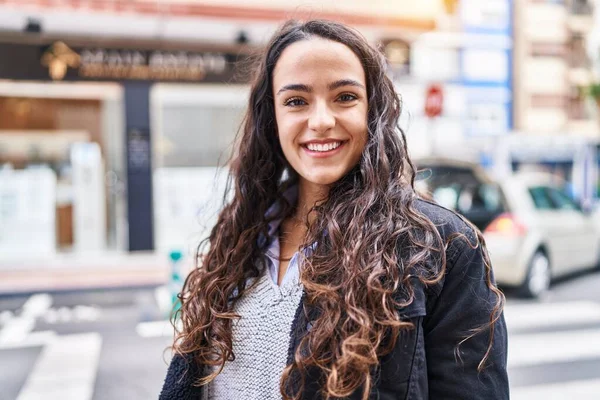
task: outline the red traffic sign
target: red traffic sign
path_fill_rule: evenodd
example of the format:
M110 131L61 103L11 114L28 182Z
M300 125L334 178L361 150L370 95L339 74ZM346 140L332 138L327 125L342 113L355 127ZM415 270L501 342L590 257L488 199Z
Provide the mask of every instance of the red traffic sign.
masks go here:
M434 84L436 85L432 85L427 89L425 101L425 108L424 110L427 117L432 118L438 117L442 113L443 109L443 91L440 85Z

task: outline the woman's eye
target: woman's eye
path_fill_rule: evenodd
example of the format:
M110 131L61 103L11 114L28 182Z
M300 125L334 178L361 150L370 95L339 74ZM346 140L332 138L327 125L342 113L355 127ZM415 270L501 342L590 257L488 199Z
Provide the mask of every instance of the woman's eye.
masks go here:
M285 106L296 107L301 106L306 104L307 103L303 100L299 98L294 98L287 100L284 104Z
M343 102L348 102L353 101L357 99L357 96L347 93L346 94L342 94L338 99Z

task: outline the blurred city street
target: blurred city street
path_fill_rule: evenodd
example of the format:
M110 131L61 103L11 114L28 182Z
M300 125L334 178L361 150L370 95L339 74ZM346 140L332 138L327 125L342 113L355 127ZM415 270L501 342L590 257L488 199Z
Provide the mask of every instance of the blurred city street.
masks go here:
M600 215L600 0L52 0L0 0L0 400L142 400L157 398L171 356L172 328L166 319L198 245L214 225L228 193L225 184L236 133L243 130L252 85L253 57L261 53L285 20L327 19L351 25L386 59L386 73L402 103L398 123L416 170L415 189L418 195L463 215L483 233L498 284L507 288L506 318L509 330L509 370L513 400L600 400L600 270Z
M111 400L117 399L142 400L157 398L167 369L171 329L165 318L171 295L165 286L67 292L46 294L4 296L0 299L0 345L0 374L1 400L32 400L41 398ZM600 293L600 272L570 278L557 283L550 294L542 301L525 301L509 296L506 313L509 330L509 368L512 398L516 400L544 400L573 398L578 400L597 399L600 394Z

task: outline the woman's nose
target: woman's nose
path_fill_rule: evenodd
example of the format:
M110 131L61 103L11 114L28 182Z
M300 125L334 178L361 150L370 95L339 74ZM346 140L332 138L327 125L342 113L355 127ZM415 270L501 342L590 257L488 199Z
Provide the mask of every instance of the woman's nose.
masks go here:
M318 102L314 105L309 117L308 128L318 133L322 133L327 131L335 126L335 118L333 114L326 103L322 102Z

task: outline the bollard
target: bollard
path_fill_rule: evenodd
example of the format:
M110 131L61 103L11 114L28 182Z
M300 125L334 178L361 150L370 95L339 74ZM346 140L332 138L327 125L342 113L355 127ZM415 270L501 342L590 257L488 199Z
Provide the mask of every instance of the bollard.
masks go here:
M170 252L169 256L171 263L171 277L169 287L170 287L172 311L176 312L180 309L181 304L177 296L181 292L183 284L182 267L182 252L178 250L174 250Z

